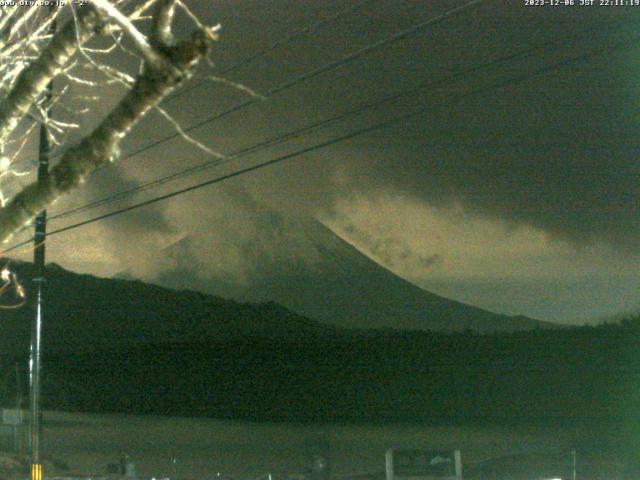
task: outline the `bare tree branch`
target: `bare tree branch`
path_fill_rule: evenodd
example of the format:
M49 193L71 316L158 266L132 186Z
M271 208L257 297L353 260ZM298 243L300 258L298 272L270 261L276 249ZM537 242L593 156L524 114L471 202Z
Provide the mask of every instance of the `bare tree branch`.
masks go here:
M183 81L191 76L199 61L206 56L217 37L213 29L200 29L193 33L191 38L174 46L165 46L156 52L164 58L161 64L147 63L132 88L115 108L92 133L87 136L76 146L69 149L53 169L47 181L30 185L13 198L0 213L0 241L5 241L19 228L62 195L68 192L83 182L90 173L103 164L117 160L120 142L136 123L152 108L156 106ZM52 57L68 59L67 50ZM22 104L28 107L26 100Z
M152 65L155 68L163 68L164 59L149 43L146 38L133 24L127 17L111 4L110 0L91 0L92 4L107 18L109 18L119 25L127 36L131 39L144 58L148 65Z
M78 25L81 29L76 32L76 22L71 20L55 35L36 61L31 64L21 72L13 88L0 104L0 144L4 143L25 115L45 90L47 86L59 73L63 71L64 67L79 48L79 43L86 41L101 27L103 21L99 13L92 8L83 7L78 16Z
M160 0L156 8L152 29L151 38L152 43L158 48L172 45L174 41L171 29L172 22L175 11L175 0Z

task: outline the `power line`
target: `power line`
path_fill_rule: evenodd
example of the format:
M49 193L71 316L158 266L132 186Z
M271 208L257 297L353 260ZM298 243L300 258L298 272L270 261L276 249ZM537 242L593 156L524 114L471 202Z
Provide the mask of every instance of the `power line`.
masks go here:
M273 87L263 94L263 98L269 98L303 82L307 81L324 73L335 69L342 65L347 64L355 60L387 45L410 36L430 26L443 21L454 15L479 4L485 0L471 0L463 5L453 8L385 38L368 45L337 60L325 64L315 69ZM199 128L263 100L253 97L241 102L220 113L208 117L182 130L187 133ZM181 132L176 132L150 143L126 155L121 160L125 160L151 149L158 145L181 136ZM103 169L99 168L95 171Z
M293 157L345 140L372 130L378 129L406 118L406 115L347 135L300 151L289 154L282 158L267 162L215 179L175 192L159 197L98 217L54 231L53 233L58 233L90 223L137 208L199 188L214 183L275 163ZM584 60L631 42L625 41L608 47L602 48L594 52L563 60L555 64L543 67L530 74L520 75L498 83L469 92L457 98L463 98L497 88L504 87L511 83L517 83L528 79L533 76L548 72L577 61ZM503 61L507 58L514 58L526 52L516 52L516 53L472 68L471 70L479 69L484 65ZM23 242L8 249L4 253L14 250L28 242ZM414 116L426 109L422 109L409 116ZM539 49L542 47L535 47L526 51ZM555 43L554 39L547 43ZM456 73L460 75L467 71Z
M345 17L357 11L367 4L377 0L362 0L347 8L332 15L293 32L282 39L277 40L270 45L241 60L222 70L218 75L223 76L233 72L248 65L274 51L291 43L301 37L321 28L328 23ZM165 101L170 101L203 85L206 81L200 81L184 89L169 96Z
M485 0L470 0L462 5L448 10L441 14L437 15L371 44L347 55L336 61L331 62L277 86L267 91L267 96L272 96L294 86L356 59L396 41L400 40L419 32L429 26L443 21L456 14L479 4ZM223 112L182 130L186 133L219 119L258 101L253 98L238 104ZM178 132L147 145L125 156L122 160L128 159L160 144L178 137L182 134ZM98 171L105 167L98 167L94 172Z
M242 68L265 56L271 52L288 45L303 36L309 34L331 22L335 21L352 14L365 6L369 3L372 3L378 0L360 0L360 1L341 11L292 32L283 38L262 49L235 63L218 73L219 76L223 76ZM171 101L203 85L207 81L199 81L183 89L168 96L163 102ZM16 165L32 162L34 160L24 160L16 163ZM57 154L52 157L57 157L61 154Z
M156 197L70 225L51 231L48 235L54 235L100 221L140 208L218 183L307 154L365 134L391 126L403 121L411 119L428 111L429 106L424 106L414 111L403 114L373 125L362 128L334 138L260 163L211 179L165 194ZM520 83L536 76L567 65L573 61L581 61L589 57L585 55L580 55L569 59L565 59L552 65L545 66L527 75L520 75L483 87L479 88L458 96L454 100L461 100L470 96L488 92L497 88L502 88L512 84ZM1 254L5 254L31 242L32 238L4 250ZM634 37L634 44L640 36ZM602 48L598 53L605 53Z
M342 113L321 121L236 151L223 159L210 160L169 175L157 179L131 189L113 194L52 216L51 220L58 219L106 204L178 179L243 157L269 147L277 145L369 110L375 109L389 103L397 102L403 97L415 94L425 89L448 85L461 79L466 79L471 75L502 63L507 63L553 44L567 41L567 36L561 38L555 38L537 46L524 49L472 67L454 73L434 81L421 82L416 86L396 93L346 112ZM580 60L584 57L580 56L572 59L563 60L549 67L544 67L541 71L546 68L556 69L568 62ZM588 29L571 36L577 37L589 32L593 29ZM515 76L506 82L512 82ZM586 59L593 55L588 53ZM529 74L524 74L525 78Z
M335 144L388 126L403 120L408 119L427 109L423 109L410 114L406 114L378 124L358 130L332 139L261 163L209 180L166 194L123 208L94 217L90 219L57 229L48 233L48 237L93 223L136 209L208 186L217 183L288 160ZM2 254L6 254L31 242L31 238L27 241L19 243L3 251Z
M445 19L464 8L468 8L483 0L475 0L460 7L450 10L445 13L397 33L346 56L339 60L328 63L318 68L270 89L264 97L270 97L291 87L351 61L395 40L405 37L427 26ZM252 98L239 103L220 113L210 116L183 129L185 133L191 132L207 124L212 123L228 115L260 101L259 99ZM129 153L122 158L121 162L127 160L166 142L180 137L181 133L175 132L141 147ZM507 56L507 58L515 58L530 52L546 48L544 42L541 46L535 46L523 52ZM613 26L633 22L627 20L620 22L616 22ZM601 28L600 26L584 30L585 33ZM97 172L108 166L98 167ZM467 73L472 73L474 69L470 69ZM569 38L578 35L573 33ZM553 40L547 43L558 43ZM482 64L477 69L483 68ZM637 23L636 19L633 23Z
M268 90L263 96L268 97L275 95L292 87L341 66L396 41L403 39L421 31L430 26L441 22L458 13L482 3L485 0L471 0L460 6L448 10L442 13L378 41L368 45L337 60L326 64L311 71L294 78ZM256 98L250 98L218 114L213 115L182 130L182 132L187 133L220 119L228 115L260 101ZM138 155L163 143L180 137L182 133L176 132L150 143L124 156L120 162ZM97 168L94 173L107 167L106 165Z
M262 97L270 97L296 85L354 60L388 44L416 33L430 25L438 23L465 9L470 8L482 2L484 0L473 0L458 7L449 10L437 16L433 17L402 31L371 44L336 61L328 63L314 70L274 87L266 92ZM360 7L372 0L363 0L352 7L340 13L290 34L285 40L275 43L252 56L248 59L242 60L224 71L223 74L251 62L266 53L286 44L290 40L315 29L327 22L345 15ZM252 98L239 103L227 110L204 119L181 130L187 133L260 101L259 99ZM133 151L122 157L121 162L127 160L170 140L180 137L181 133L175 132ZM633 22L627 19L614 24L619 25ZM601 28L600 24L584 31L591 31ZM528 50L533 51L545 48L539 45ZM103 166L96 169L95 173L107 167ZM54 158L61 154L55 154ZM577 36L575 34L568 37Z

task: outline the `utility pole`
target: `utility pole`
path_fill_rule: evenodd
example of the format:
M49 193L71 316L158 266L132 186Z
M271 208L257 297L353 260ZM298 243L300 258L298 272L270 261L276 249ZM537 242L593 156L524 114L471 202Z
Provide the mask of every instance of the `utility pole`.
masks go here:
M33 279L36 300L35 313L32 321L30 355L30 424L31 454L31 480L42 480L43 476L40 454L42 431L40 400L41 378L41 352L43 309L43 294L45 278L45 249L46 227L46 209L37 215L35 222L34 251L34 261L35 275ZM48 176L49 170L49 144L47 126L42 123L40 130L39 162L37 175L38 183L44 182ZM50 88L46 95L50 98Z
M45 277L45 247L47 214L45 209L36 216L35 223L34 248L34 263L35 275L33 279L36 300L34 316L32 320L30 354L30 432L31 454L31 480L43 480L43 471L41 459L42 424L41 399L41 352L43 309L43 300ZM37 182L42 185L49 177L49 167L50 145L46 122L51 113L50 105L52 97L53 86L50 82L45 91L45 120L40 127L39 144L39 156L37 176ZM52 34L55 30L55 21L49 26Z

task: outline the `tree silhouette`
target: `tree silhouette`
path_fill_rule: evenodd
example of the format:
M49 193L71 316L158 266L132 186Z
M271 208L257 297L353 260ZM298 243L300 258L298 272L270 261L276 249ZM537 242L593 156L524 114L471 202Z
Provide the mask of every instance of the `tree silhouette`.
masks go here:
M19 152L36 125L43 122L48 125L53 142L63 153L46 180L20 189L4 206L0 211L0 240L4 241L59 197L77 187L97 168L117 160L122 140L150 109L156 108L164 98L192 76L196 67L208 53L217 37L218 27L204 26L181 0L147 0L138 4L125 0L89 0L85 2L68 2L55 7L12 5L2 6L0 21L0 74L3 78L2 97L0 101L0 183L22 173L16 165ZM101 102L100 89L108 82L126 85L127 92L92 131L82 132L80 141L66 145L64 138L69 129L78 127L77 123L53 119L47 114L52 105L64 103L71 83L95 86L97 101ZM120 49L133 53L141 60L141 67L134 77L104 59ZM174 14L178 8L185 10L195 26L191 34L183 39L175 39L173 33ZM104 76L104 80L95 82L74 72L93 69ZM95 37L110 45L97 47L88 46ZM55 79L57 87L55 95L48 94L48 87ZM137 25L149 20L150 24L146 35ZM61 23L61 27L52 31L54 22Z

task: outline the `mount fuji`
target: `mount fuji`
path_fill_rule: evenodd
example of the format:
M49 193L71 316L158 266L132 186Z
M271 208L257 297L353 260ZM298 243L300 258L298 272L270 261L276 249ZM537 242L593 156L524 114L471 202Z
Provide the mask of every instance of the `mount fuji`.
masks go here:
M288 220L288 231L296 231L296 239L292 241L291 251L305 251L304 257L270 254L258 246L240 247L251 260L252 264L244 282L234 282L224 275L210 275L202 272L207 270L199 268L194 253L208 239L195 236L187 236L164 250L163 254L174 266L153 279L153 283L176 289L190 289L247 302L275 302L303 316L337 326L360 329L373 328L390 328L406 330L425 330L445 332L458 332L469 330L485 333L550 328L558 325L520 316L512 316L495 313L434 294L421 288L402 278L376 262L317 220ZM274 241L282 243L280 251L288 251L287 238L285 234Z

